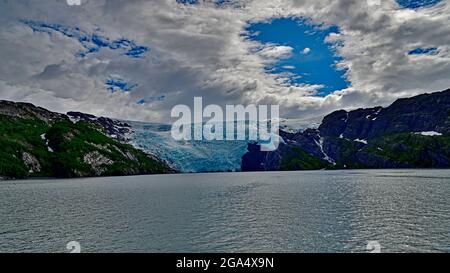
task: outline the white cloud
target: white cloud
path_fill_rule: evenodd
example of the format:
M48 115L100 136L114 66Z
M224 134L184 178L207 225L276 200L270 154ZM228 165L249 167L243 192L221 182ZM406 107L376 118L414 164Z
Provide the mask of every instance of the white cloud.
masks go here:
M310 53L311 51L311 49L307 47L308 48L304 48L302 51L302 55L303 53L305 55Z
M289 46L284 46L270 45L271 44L264 46L259 52L260 55L265 58L269 60L274 61L282 59L289 58L292 56L293 48Z
M128 0L85 0L81 6L70 6L64 1L0 0L0 99L24 100L58 111L76 110L126 119L153 121L168 121L170 109L178 103L191 104L194 96L203 96L205 103L279 103L284 117L304 117L324 114L336 109L369 106L391 103L397 97L409 96L428 91L437 91L450 88L450 9L447 2L432 8L415 11L401 9L393 0L381 2L381 6L369 6L365 0L308 0L238 1L231 7L218 7L212 3L200 1L201 5L182 5L173 0ZM291 56L293 48L282 45L263 45L245 38L244 32L248 22L267 21L273 17L301 16L310 18L313 22L339 26L341 34L331 34L326 41L343 43L336 51L343 59L337 66L348 69L348 78L352 86L323 98L313 96L320 87L307 85L289 86L280 76L266 73L266 64ZM18 20L29 19L79 27L89 32L96 32L113 39L126 37L151 48L145 59L131 59L105 48L81 60L74 56L83 49L78 41L59 34L34 33ZM132 92L110 94L104 83L110 75L117 75L140 85ZM406 54L414 47L438 47L439 54L416 58ZM150 102L145 105L136 105L138 99L158 97L164 94L166 100Z

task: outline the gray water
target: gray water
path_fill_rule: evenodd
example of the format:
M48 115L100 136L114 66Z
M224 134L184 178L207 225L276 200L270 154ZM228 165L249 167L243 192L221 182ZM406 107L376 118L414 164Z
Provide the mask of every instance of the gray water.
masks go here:
M0 181L0 252L67 252L66 244L72 240L80 243L82 252L366 252L367 241L378 241L384 252L450 252L450 170L366 170L360 171L330 171L275 173L183 174L177 175L60 180Z

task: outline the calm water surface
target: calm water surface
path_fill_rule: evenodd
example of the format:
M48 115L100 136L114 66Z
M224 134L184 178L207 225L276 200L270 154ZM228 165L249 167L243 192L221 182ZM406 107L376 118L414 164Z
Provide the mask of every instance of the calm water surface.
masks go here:
M59 180L0 181L0 252L66 252L66 244L70 241L79 241L83 252L366 252L367 241L379 241L384 252L450 252L450 170L366 170L360 171L334 171L271 173L184 174L178 175Z

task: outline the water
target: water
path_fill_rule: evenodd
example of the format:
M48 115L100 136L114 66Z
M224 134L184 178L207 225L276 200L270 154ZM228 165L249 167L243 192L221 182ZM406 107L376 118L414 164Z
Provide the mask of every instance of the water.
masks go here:
M66 252L66 244L70 241L79 241L83 252L366 252L367 241L379 241L384 252L450 252L450 170L367 170L361 171L324 171L310 172L197 174L64 180L0 181L0 252Z

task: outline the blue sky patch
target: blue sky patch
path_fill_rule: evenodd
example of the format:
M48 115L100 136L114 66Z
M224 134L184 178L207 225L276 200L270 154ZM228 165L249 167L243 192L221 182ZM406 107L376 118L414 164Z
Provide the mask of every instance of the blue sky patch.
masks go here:
M137 104L142 105L149 103L157 102L161 102L165 101L167 96L165 94L163 95L150 97L144 98L141 99L136 102Z
M335 45L325 42L326 37L332 33L339 33L339 29L335 26L327 27L314 25L305 19L293 18L282 18L280 19L275 19L270 22L253 23L247 29L249 34L248 38L266 45L271 44L289 46L294 49L291 57L286 59L281 59L277 63L266 68L267 72L277 74L288 76L288 84L297 85L301 84L316 85L323 85L324 87L318 91L316 95L321 96L325 96L335 91L347 88L350 84L346 78L346 70L337 69L335 64L343 59L336 55L334 47Z
M166 95L162 95L158 96L150 97L150 100L153 101L158 101L160 102L165 100L166 99Z
M218 7L227 6L241 7L241 3L237 2L234 0L215 0L211 2L215 3ZM191 5L199 4L200 0L176 0L176 2L180 4Z
M51 36L53 32L59 33L67 37L75 39L86 49L78 53L77 56L83 58L90 54L97 52L102 48L108 48L112 50L120 50L124 56L132 58L142 58L150 50L147 46L138 45L133 41L124 38L113 40L98 34L90 34L77 27L70 27L57 24L50 24L42 22L38 22L29 20L21 21L31 28L35 32L41 32L49 34Z
M184 4L197 4L198 2L198 0L176 0L177 3Z
M142 105L146 104L146 103L145 99L141 99L137 101L136 104Z
M117 91L129 92L131 91L139 85L135 84L132 84L122 79L118 78L109 78L105 83L107 87L108 90L113 93Z
M440 0L397 0L397 3L401 6L405 8L416 9L430 7L435 5L442 1Z
M166 95L163 95L159 96L149 97L145 99L143 98L136 102L138 104L142 105L152 102L161 102L165 100L166 99Z
M438 48L432 47L428 48L417 48L410 51L409 52L408 54L411 55L435 55L439 53Z

